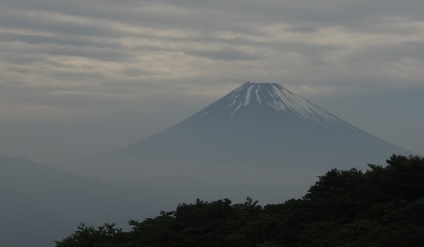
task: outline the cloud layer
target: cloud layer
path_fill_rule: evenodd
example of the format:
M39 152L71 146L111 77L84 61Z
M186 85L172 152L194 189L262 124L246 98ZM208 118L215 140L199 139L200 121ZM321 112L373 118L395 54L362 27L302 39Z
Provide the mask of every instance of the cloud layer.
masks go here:
M424 19L422 12L424 2L416 0L396 1L319 0L275 1L228 0L206 1L182 0L137 1L133 0L113 1L109 0L71 1L36 0L30 2L21 0L2 0L0 6L0 112L5 133L19 132L13 127L17 122L58 124L62 126L91 125L107 125L102 120L121 127L128 121L164 127L209 103L245 81L270 81L281 82L298 94L332 105L340 94L347 99L386 92L385 97L397 91L406 92L422 91L424 86ZM123 136L119 145L160 129L148 127L142 135L130 138L135 126ZM415 103L408 106L406 100L417 95L408 94L399 99L399 107L416 107ZM158 124L153 120L146 120L165 112L167 117L157 118ZM16 153L4 143L0 149ZM90 143L94 147L99 136L95 135ZM340 108L334 107L334 111L345 112ZM379 129L369 124L369 130ZM119 115L122 119L113 121ZM112 130L112 124L105 129ZM424 121L416 116L416 121ZM66 151L62 151L64 159Z

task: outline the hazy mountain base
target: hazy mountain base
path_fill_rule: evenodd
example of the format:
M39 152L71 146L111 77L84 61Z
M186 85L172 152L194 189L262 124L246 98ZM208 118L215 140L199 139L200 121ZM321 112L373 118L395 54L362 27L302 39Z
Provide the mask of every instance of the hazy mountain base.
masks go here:
M196 246L213 247L217 246L248 247L314 246L319 247L346 246L395 247L421 247L424 239L424 166L424 157L391 156L387 167L371 165L368 171L364 172L354 169L343 171L334 169L321 176L302 199L286 201L282 204L269 205L262 207L249 198L243 204L233 204L227 199L215 201L210 203L198 200L192 204L180 204L175 211L161 212L160 216L140 222L130 221L131 231L126 232L108 224L99 228L80 226L76 232L64 240L57 242L57 247L107 246L112 247L175 246Z
M349 144L335 137L332 139L321 137L322 142L318 143L312 141L318 139L307 135L294 137L287 133L252 134L244 136L240 133L233 131L231 136L208 131L198 131L178 132L170 129L159 136L155 136L126 149L80 161L70 165L69 171L108 180L133 178L140 180L158 187L187 199L194 199L200 196L212 199L226 197L242 199L248 194L266 203L277 202L293 197L300 197L317 176L332 168L346 169L353 166L363 170L368 162L380 164L395 151L403 151L402 149L388 148L374 139L365 138L360 142ZM285 185L283 193L275 188ZM286 138L296 140L290 143L285 142ZM405 150L402 154L408 154Z

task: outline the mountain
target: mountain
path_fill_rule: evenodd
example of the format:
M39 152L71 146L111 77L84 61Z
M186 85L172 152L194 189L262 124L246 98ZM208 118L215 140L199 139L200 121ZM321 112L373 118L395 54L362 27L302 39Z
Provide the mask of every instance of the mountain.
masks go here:
M160 190L148 186L138 187L121 183L109 183L91 178L78 176L51 168L24 158L11 157L0 154L0 247L37 247L54 246L54 241L69 235L82 221L88 224L102 225L106 222L116 223L122 226L129 220L135 218L142 219L157 214L165 205L170 204L165 197L170 197L169 195L163 196Z
M139 178L169 188L182 190L186 193L202 195L202 191L207 191L217 196L225 196L232 193L245 195L251 193L270 200L299 195L305 192L307 184L314 181L315 177L332 168L365 168L368 163L382 163L393 154L409 154L410 152L378 138L344 121L309 101L291 92L278 83L261 83L247 82L191 117L159 133L119 150L96 156L76 162L71 170L80 174L88 174L102 178L125 177ZM284 193L280 192L285 187Z

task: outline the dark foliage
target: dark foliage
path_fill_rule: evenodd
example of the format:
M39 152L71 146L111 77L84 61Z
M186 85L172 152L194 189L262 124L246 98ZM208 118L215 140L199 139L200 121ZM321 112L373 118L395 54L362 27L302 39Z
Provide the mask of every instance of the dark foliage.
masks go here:
M80 225L75 233L63 240L56 243L56 247L145 247L162 246L207 247L226 246L239 247L328 246L369 246L373 247L394 246L422 246L424 239L424 158L416 156L405 157L393 155L387 162L388 166L369 165L369 169L365 172L355 169L344 171L334 169L321 176L302 199L292 199L280 204L261 206L250 198L241 204L233 204L227 199L209 202L199 200L191 204L180 204L173 212L161 212L159 216L141 221L129 221L132 231L124 232L109 224L96 228Z

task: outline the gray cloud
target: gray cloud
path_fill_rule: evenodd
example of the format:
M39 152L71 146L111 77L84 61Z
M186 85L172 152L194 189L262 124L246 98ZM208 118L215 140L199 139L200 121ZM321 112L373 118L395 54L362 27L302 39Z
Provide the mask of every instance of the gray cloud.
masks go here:
M264 1L240 0L195 1L191 0L172 1L168 0L152 1L104 1L2 0L0 5L0 115L5 116L0 122L27 121L64 121L103 125L109 121L120 127L132 119L135 123L150 122L148 128L127 127L120 144L130 140L131 133L138 132L141 137L158 130L156 126L166 127L199 109L245 81L270 81L281 82L297 93L318 101L323 98L356 97L363 95L375 95L376 99L384 97L377 93L383 91L392 94L398 90L411 93L423 89L423 71L424 17L422 17L423 1L413 0L401 1L308 0L288 1L268 0ZM399 109L409 107L406 92L399 101ZM1 144L0 152L19 153L17 149L8 148L8 144ZM83 125L76 125L75 133L84 132ZM73 125L62 122L63 130ZM415 121L422 123L422 117L414 116ZM158 117L158 113L167 113L166 117ZM414 143L415 150L424 148ZM97 143L93 137L92 148ZM334 111L344 111L335 107ZM63 157L66 151L60 150ZM116 121L118 115L122 120Z
M253 60L259 58L259 56L252 55L247 53L235 50L220 50L218 51L197 51L189 52L189 54L193 55L212 59L217 60L233 61L240 60Z

